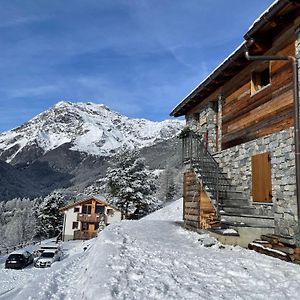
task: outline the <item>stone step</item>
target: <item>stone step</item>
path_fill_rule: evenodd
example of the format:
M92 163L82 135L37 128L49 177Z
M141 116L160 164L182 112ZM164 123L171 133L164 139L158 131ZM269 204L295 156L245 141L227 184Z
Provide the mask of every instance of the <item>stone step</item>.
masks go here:
M261 210L261 209L254 206L240 206L234 205L236 206L224 206L223 205L222 210L225 214L238 215L247 215L260 216L273 217L274 215L273 211L271 210Z
M229 183L225 181L221 181L221 183L219 180L218 184L220 188L220 186L223 187L229 187L231 186L230 183ZM203 179L204 184L208 186L213 185L213 186L217 184L216 182L209 180L205 179L204 181Z
M274 218L269 216L251 215L245 215L225 214L221 214L221 223L227 224L231 224L233 226L240 226L263 227L274 228Z
M197 173L198 177L204 181L211 182L216 182L217 178L216 176L212 176L211 174L199 173ZM222 177L219 177L219 182L223 182L228 184L229 185L230 185L230 181L226 178Z
M196 172L197 175L203 177L207 177L212 178L214 179L218 177L220 179L226 180L229 181L229 180L226 175L221 175L221 173L216 170L211 171L209 170L205 170L197 169Z
M224 198L220 197L219 200L220 198L219 202L226 206L249 206L249 202L248 199L244 198Z
M230 200L244 200L248 201L248 199L244 194L244 193L239 191L234 190L230 191L225 191L220 193L221 197L220 198L225 200L223 201Z
M258 215L258 213L254 207L246 206L237 206L233 207L227 206L223 206L221 211L220 212L221 216L223 214L243 215Z

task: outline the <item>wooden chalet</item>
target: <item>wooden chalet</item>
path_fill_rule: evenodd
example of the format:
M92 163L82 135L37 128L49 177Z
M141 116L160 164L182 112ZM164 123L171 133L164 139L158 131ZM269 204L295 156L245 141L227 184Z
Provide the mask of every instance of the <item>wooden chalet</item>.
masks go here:
M255 22L244 36L245 41L218 67L170 112L173 117L186 116L186 127L181 134L183 145L183 160L185 167L183 183L184 197L184 209L183 218L186 226L198 229L202 228L209 229L217 235L233 231L227 229L234 229L239 237L234 237L236 243L244 245L262 234L273 234L295 238L298 229L297 198L300 187L296 183L295 141L299 143L299 135L295 137L295 127L299 117L297 113L299 84L292 66L300 59L300 1L282 0L274 2Z
M61 208L60 207L60 212L64 213L64 218L62 236L63 241L72 240L85 240L90 239L96 237L98 233L102 226L106 226L110 224L121 220L121 211L107 204L106 202L95 197L89 197L69 204Z

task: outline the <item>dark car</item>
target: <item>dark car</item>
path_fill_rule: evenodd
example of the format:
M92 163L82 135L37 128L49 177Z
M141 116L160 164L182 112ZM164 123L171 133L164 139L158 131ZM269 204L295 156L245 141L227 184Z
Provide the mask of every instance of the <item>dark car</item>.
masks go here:
M19 251L12 252L8 257L6 260L5 264L5 268L16 269L20 269L24 268L29 265L33 263L33 256L29 251L25 250L17 250Z

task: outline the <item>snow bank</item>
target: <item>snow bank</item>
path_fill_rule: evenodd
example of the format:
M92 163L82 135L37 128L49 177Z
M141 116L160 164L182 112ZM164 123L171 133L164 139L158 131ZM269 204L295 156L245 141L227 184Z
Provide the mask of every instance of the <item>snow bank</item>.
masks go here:
M33 281L24 283L25 287L10 294L15 296L7 299L36 299L88 299L92 300L105 299L210 299L214 300L225 299L299 299L300 289L300 267L274 258L265 256L252 251L236 247L220 247L217 243L211 247L205 247L205 240L209 239L208 235L200 235L194 232L186 231L179 222L182 211L182 199L139 221L123 221L109 226L102 231L96 239L88 241L88 249L83 251L82 245L68 252L68 257L61 264L57 263L48 273L43 272L40 276L35 276ZM13 280L12 277L7 276L8 280Z
M171 203L162 209L158 210L151 214L143 218L143 220L161 220L182 221L183 209L183 200L182 198L178 200Z

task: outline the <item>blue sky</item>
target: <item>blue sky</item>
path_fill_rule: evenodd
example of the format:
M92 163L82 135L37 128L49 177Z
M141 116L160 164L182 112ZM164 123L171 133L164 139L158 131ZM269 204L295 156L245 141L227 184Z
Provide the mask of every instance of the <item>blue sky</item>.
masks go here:
M102 103L130 117L147 118L153 120L162 120L168 118L171 110L185 96L229 54L243 41L243 35L252 23L273 1L268 0L111 0L0 0L0 132L16 127L61 100Z

